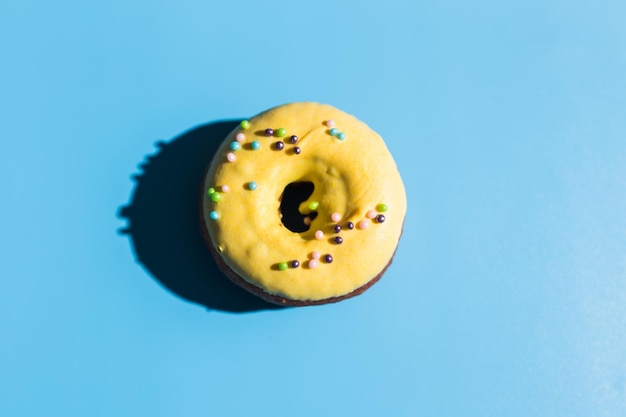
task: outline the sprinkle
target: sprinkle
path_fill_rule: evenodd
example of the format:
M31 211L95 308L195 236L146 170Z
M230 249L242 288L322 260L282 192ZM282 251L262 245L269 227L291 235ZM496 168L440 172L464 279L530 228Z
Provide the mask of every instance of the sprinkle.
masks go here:
M275 149L280 150L284 149L284 143L281 141L277 141L274 145Z
M227 185L222 185L221 187L221 191L225 193L229 192L230 191L230 187Z
M231 152L226 155L228 161L230 162L234 162L236 159L236 158L235 154Z
M300 266L300 262L297 260L293 260L291 263L291 268L295 268L294 269L299 267Z
M258 141L253 141L251 144L251 146L253 150L257 150L260 149L261 145Z
M366 217L370 219L371 219L375 218L377 214L376 213L374 210L370 210L366 213Z
M296 154L300 154L301 152L301 148L299 147L295 147L294 146L293 151Z
M342 244L343 242L343 238L339 236L338 236L334 238L334 242L337 244Z
M329 131L329 133L331 136L335 136L339 133L338 129L334 128L332 128Z
M248 183L248 189L253 191L257 189L258 188L258 184L256 182L252 181Z
M241 144L239 142L233 141L232 143L231 141L230 148L231 150L236 151L240 149L241 148Z
M288 269L288 265L287 262L280 262L278 265L278 269L282 271L286 270Z
M325 122L327 127L331 128L335 126L335 121L331 119L330 119Z
M319 202L315 201L311 201L308 206L308 208L312 211L316 210L319 206Z
M385 216L382 214L380 214L376 216L376 221L379 223L383 223L385 220Z
M215 188L212 187L208 189L208 194L209 196L216 192Z
M305 218L304 216L303 223L308 226L311 224L311 218L307 216Z
M242 129L247 130L250 126L250 122L247 120L243 120L240 124L240 125Z
M380 212L386 212L388 210L388 206L386 204L382 203L381 203L377 205L376 209Z
M325 263L329 263L329 264L333 262L333 258L332 255L328 254L324 255L324 259L323 257Z
M266 128L268 129L265 129L264 134L265 132L265 135L269 137L274 135L274 130L270 128Z
M333 222L337 222L341 219L341 215L340 214L335 212L331 214L331 219Z
M210 199L214 202L219 202L222 198L221 194L217 192L214 192L214 193L210 195Z
M315 269L318 265L318 263L319 261L315 259L311 259L310 261L309 259L308 265L310 269Z
M367 229L369 225L369 223L365 220L363 220L358 223L358 227L363 230Z
M344 140L346 136L345 133L341 132L337 134L337 138L340 140Z
M319 240L322 240L324 237L324 235L323 231L319 230L318 229L315 233L315 238Z
M297 143L298 139L298 136L294 135L292 135L291 137L290 135L289 141L292 145L293 144Z
M314 259L320 259L321 255L319 251L315 251L311 253L311 258Z
M220 216L218 212L216 211L212 211L209 213L209 217L213 220L218 220Z
M246 137L245 134L240 132L240 133L237 134L235 139L237 140L235 141L241 142L245 141Z
M349 230L353 230L355 226L354 223L349 221L349 222L346 223L345 227Z
M339 233L342 229L340 225L335 225L333 229L335 233Z
M286 134L287 133L285 128L280 128L275 131L275 135L278 137L284 137Z

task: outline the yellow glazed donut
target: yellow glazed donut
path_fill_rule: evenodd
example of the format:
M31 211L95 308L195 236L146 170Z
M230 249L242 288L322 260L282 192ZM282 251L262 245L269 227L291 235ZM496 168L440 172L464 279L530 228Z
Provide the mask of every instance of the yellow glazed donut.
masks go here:
M226 139L217 151L204 179L201 198L202 227L206 240L219 266L235 283L269 301L283 305L311 305L338 301L359 294L377 281L390 263L401 236L406 209L405 189L395 163L381 137L360 120L331 106L305 102L278 106L242 122Z

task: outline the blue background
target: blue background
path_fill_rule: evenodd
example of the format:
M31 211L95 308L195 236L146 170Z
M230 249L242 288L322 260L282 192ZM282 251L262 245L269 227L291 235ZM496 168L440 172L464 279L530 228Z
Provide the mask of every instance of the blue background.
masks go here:
M341 416L626 416L626 4L622 1L339 1L27 1L0 3L0 349L0 416ZM274 310L225 283L198 242L193 209L198 169L210 159L210 150L234 122L277 104L304 99L332 104L365 121L385 138L404 178L410 207L401 244L386 277L362 296L332 306Z

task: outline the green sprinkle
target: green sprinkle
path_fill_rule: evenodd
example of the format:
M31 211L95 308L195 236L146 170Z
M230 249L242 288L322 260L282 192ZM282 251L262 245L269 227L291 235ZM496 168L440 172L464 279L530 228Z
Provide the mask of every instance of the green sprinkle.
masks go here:
M214 193L210 195L211 200L216 203L220 201L222 197L220 193L216 192L214 192Z
M376 209L380 212L386 212L388 210L388 206L386 204L382 203L381 203L377 205Z
M245 130L249 128L250 126L250 122L247 120L243 120L240 124L241 128Z
M208 194L209 196L215 193L216 189L215 191L215 188L212 187L208 189Z
M313 201L309 203L308 208L313 211L314 210L316 210L319 206L319 202L315 201Z
M280 128L275 131L275 135L278 137L282 137L286 136L286 132L287 133L285 128Z
M279 270L283 271L288 269L288 266L287 262L280 262L278 265Z

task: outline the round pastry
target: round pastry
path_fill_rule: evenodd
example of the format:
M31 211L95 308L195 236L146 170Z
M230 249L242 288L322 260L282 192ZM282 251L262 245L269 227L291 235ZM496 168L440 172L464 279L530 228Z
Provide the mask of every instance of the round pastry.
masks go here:
M300 306L335 302L361 293L378 280L391 262L401 236L406 209L405 190L397 168L381 137L361 121L331 106L314 103L292 103L271 109L241 123L226 139L217 151L204 179L200 209L203 234L219 266L230 279L247 290L271 302L283 305Z

